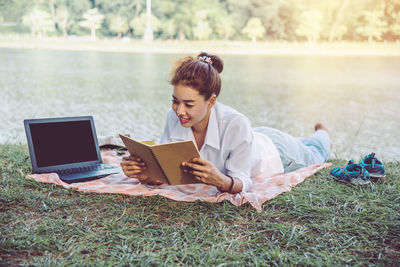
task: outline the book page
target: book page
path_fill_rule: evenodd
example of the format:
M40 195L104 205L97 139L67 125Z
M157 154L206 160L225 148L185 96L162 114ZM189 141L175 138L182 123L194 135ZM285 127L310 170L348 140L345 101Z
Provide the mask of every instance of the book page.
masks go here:
M152 151L150 150L151 146L134 140L124 135L120 134L120 136L125 145L131 155L139 157L146 163L147 169L142 174L146 175L152 178L152 179L156 179L160 180L165 183L168 183L168 181L164 175L156 159L153 155Z
M190 173L185 173L183 168L181 165L182 162L187 161L195 157L201 157L196 147L192 141L184 141L182 142L175 142L152 146L151 148L158 161L158 162L171 185L186 184L201 183Z

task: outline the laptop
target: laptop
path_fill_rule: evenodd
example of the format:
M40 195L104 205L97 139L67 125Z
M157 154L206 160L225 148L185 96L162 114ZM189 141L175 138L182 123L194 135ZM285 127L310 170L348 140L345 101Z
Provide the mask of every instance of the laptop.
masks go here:
M57 173L62 181L69 183L82 182L96 179L104 177L108 175L122 172L121 167L109 164L103 164L98 143L93 117L91 116L83 116L79 117L48 118L40 119L32 119L24 120L25 129L32 165L32 173Z

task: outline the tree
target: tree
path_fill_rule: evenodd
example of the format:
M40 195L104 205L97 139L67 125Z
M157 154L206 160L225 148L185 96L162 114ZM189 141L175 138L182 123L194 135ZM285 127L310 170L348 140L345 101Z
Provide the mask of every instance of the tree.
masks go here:
M400 0L297 0L152 0L152 23L156 17L160 27L154 30L154 37L173 39L230 39L234 40L245 37L254 40L265 38L276 40L307 40L312 43L322 39L330 41L345 39L356 40L362 39L377 40L384 39L390 41L399 39L400 23L398 17L400 10ZM25 24L29 25L32 32L36 35L44 35L55 29L64 35L85 35L90 30L93 38L100 33L104 36L131 34L142 36L142 15L146 10L146 0L0 0L0 15L4 19L3 25L16 25L6 29L13 31L26 32L27 27L22 25L22 18L25 17ZM90 10L97 8L100 19L96 26L90 25L90 21L82 16ZM27 21L27 16L35 9L45 11L46 15ZM38 23L46 19L49 29L43 30L38 30ZM250 27L246 27L248 23L255 23L253 18L257 18L262 22ZM383 14L376 15L375 10L382 10ZM49 14L52 21L52 25L48 22ZM104 24L102 19L106 18Z
M257 9L255 8L253 9L251 5L252 0L226 0L225 8L232 22L232 27L234 28L234 32L240 34L243 28L245 28L246 24L251 17L258 17L257 15L253 15L253 11Z
M169 39L174 39L176 32L175 26L172 20L163 19L165 20L161 21L160 22L161 37L163 37Z
M110 18L110 22L109 26L112 31L118 34L118 38L120 38L122 34L127 32L129 30L129 26L128 23L125 18L119 15L112 15Z
M68 15L67 24L66 28L67 34L78 35L85 35L87 30L79 25L82 20L83 14L92 7L91 3L87 0L57 0L56 12L56 16L63 16L60 14L57 15L59 8L63 9L63 5L67 9ZM62 32L62 26L58 25L61 29ZM62 14L65 15L66 13Z
M233 19L227 11L227 7L219 1L211 1L210 3L206 3L207 13L207 20L212 31L211 37L215 37L221 39L227 40L234 36L236 32Z
M260 19L255 17L249 19L245 27L245 28L242 29L242 33L248 36L252 41L252 42L256 42L257 38L261 38L263 37L265 33L265 29Z
M195 1L191 2L183 0L179 0L175 2L175 8L169 16L173 23L175 31L175 36L177 36L179 40L184 40L187 38L192 38L193 34L192 30L197 24L197 22L194 15L197 9L201 8L198 0L196 3Z
M342 18L346 8L349 3L349 0L342 0L337 11L333 16L333 20L330 27L328 39L329 42L332 42L335 38L339 40L339 41L342 40L342 36L347 32L347 26L342 23Z
M323 16L322 12L321 12L317 10L307 10L309 11L304 11L300 16L299 26L297 27L295 31L298 36L303 37L303 36L307 38L308 42L312 43L316 43L317 41L320 37L320 35L322 28L321 21L322 23Z
M221 37L226 40L230 39L231 37L235 35L235 31L234 24L231 18L228 16L221 20L221 22L216 24L215 29L217 35L221 38Z
M69 14L68 10L66 6L60 6L62 7L58 7L55 11L55 20L57 24L57 25L62 32L64 37L67 36L68 32L69 24L70 26Z
M23 16L31 12L36 6L34 2L35 1L27 0L17 0L19 1L11 0L0 0L0 13L2 16L5 22L21 22Z
M193 30L193 35L199 40L208 40L209 37L212 32L212 30L209 25L208 21L200 20L199 20L196 26Z
M387 0L385 8L385 16L387 19L389 23L389 32L394 40L399 40L400 34L400 0Z
M381 40L383 34L388 30L387 26L387 22L385 21L383 16L384 14L382 10L378 10L368 11L366 10L362 12L361 19L361 26L359 26L356 30L356 32L362 36L363 36L368 38L368 42L372 42L374 38L378 40Z
M200 40L207 40L212 32L212 30L209 25L209 23L207 20L208 11L205 9L201 10L198 10L195 14L195 18L196 16L197 24L195 28L194 26L193 33L194 37Z
M400 12L393 14L392 16L394 20L394 23L391 25L390 30L391 31L393 35L400 37Z
M54 26L55 26L51 18L50 14L45 11L41 10L37 8L34 8L30 13L24 16L23 16L22 20L23 24L27 25L30 28L33 35L44 36L46 36L48 32L53 32L55 28Z
M143 13L133 19L129 22L129 25L133 30L134 35L139 37L143 37L147 24L147 16L145 12L143 12ZM158 31L161 27L160 21L153 15L151 15L151 22L152 28L154 31Z
M55 6L55 0L45 0L43 1L48 2L48 6L50 10L51 19L53 20L53 24L56 25L56 21Z
M337 25L333 28L331 32L330 31L329 41L334 41L332 40L337 39L339 41L341 41L343 37L344 33L345 35L347 31L347 27L345 25L341 24L342 25Z
M287 37L285 30L286 30L285 23L285 19L289 19L289 16L285 16L286 8L288 4L288 0L262 0L254 1L254 0L250 2L255 6L251 8L251 12L253 17L259 17L266 29L266 34L274 39L283 39ZM292 6L289 8L293 8Z
M84 20L80 22L80 25L85 28L89 28L91 32L91 39L94 40L96 39L96 30L100 28L102 23L104 19L104 15L103 15L100 13L99 13L97 8L92 8L94 9L90 9L84 14L83 15Z
M94 0L95 4L101 13L107 15L119 15L128 19L128 21L134 17L139 16L142 12L142 11L146 9L146 0Z

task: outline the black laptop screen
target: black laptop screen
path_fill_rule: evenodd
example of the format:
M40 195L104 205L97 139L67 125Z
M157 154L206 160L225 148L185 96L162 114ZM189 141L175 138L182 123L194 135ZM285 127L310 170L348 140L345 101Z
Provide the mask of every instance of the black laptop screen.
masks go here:
M91 123L88 119L84 121L54 122L48 123L34 123L30 124L30 130L38 168L56 165L67 164L88 161L94 161L98 160L97 152L92 131Z

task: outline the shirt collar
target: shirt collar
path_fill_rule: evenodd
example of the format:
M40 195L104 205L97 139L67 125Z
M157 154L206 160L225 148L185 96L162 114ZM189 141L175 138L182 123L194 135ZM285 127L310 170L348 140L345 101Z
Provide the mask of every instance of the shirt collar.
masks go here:
M202 146L207 145L219 150L220 148L220 142L219 127L216 114L215 107L218 103L217 103L212 107L211 111L206 135L204 144ZM176 122L174 129L171 132L171 138L174 140L191 140L195 141L191 128L186 128L181 126L179 122L179 119L177 119Z
M172 140L177 141L191 140L195 141L192 133L191 128L186 128L180 125L178 117L176 115L176 121L175 126L172 130L171 132L171 136Z

